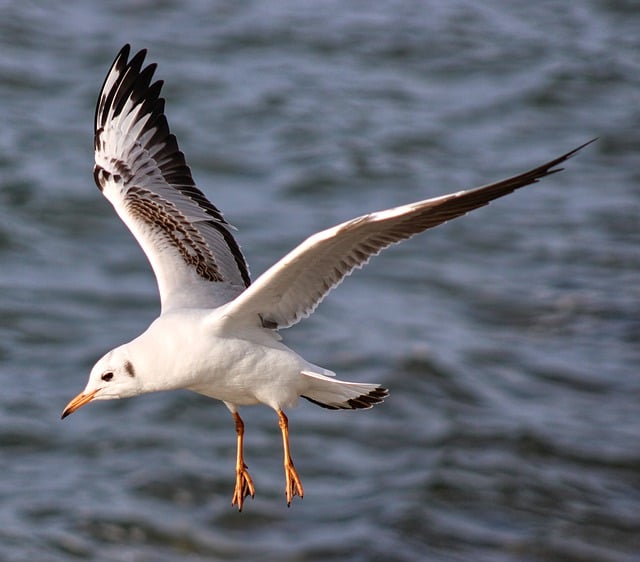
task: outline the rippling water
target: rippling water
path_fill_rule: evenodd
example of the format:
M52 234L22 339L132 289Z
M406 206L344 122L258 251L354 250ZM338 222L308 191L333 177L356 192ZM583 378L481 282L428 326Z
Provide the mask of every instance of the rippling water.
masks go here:
M155 560L640 561L640 251L640 14L634 1L535 2L394 1L382 2L225 2L72 2L4 2L0 8L0 535L1 560ZM241 514L230 508L236 442L232 421L223 405L183 391L92 405L60 423L61 408L84 386L89 368L104 351L140 333L158 312L155 283L144 256L92 184L92 108L107 67L124 42L148 49L164 80L169 119L201 187L235 225L255 276L309 234L358 214L485 183L524 170L598 135L601 139L567 164L567 171L385 253L331 294L313 317L284 334L291 347L346 379L380 382L393 392L386 404L365 412L330 412L305 404L290 413L293 452L307 496L285 508L280 438L274 413L265 408L245 409L247 459L258 493Z

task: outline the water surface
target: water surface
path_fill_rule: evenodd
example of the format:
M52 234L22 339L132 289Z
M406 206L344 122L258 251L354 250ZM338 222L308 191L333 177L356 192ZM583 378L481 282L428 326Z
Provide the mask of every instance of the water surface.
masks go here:
M640 16L634 2L417 2L209 2L193 0L174 5L162 2L5 2L0 9L0 554L3 560L153 560L640 561L640 321L640 196L638 162L640 139ZM90 366L108 349L140 333L158 312L155 281L140 249L92 184L92 118L96 95L113 57L125 42L148 50L166 84L167 113L198 184L236 227L254 277L311 233L363 213L493 181L538 164L599 135L600 140L566 165L567 171L385 253L334 291L311 318L283 334L290 346L346 379L382 383L393 392L386 404L365 412L328 412L306 403L289 413L294 459L305 483L305 499L285 508L278 419L266 408L245 408L246 454L258 493L241 514L230 508L236 436L224 405L183 391L92 405L60 423L61 408L84 386Z

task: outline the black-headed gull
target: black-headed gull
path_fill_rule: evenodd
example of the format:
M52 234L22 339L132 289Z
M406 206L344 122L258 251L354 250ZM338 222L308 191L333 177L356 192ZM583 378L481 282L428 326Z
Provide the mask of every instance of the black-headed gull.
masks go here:
M196 186L174 135L170 133L160 92L162 81L151 82L156 65L143 66L146 50L142 50L129 60L130 46L121 49L107 75L98 100L95 116L95 182L142 247L155 273L161 300L161 315L137 338L108 352L92 368L86 388L64 408L63 418L91 401L124 398L155 391L185 388L224 402L235 419L237 438L236 482L232 501L241 511L245 497L254 495L254 486L243 457L244 425L237 408L262 403L276 410L283 439L287 505L295 495L303 497L303 487L291 458L285 408L294 406L301 397L328 409L362 409L382 402L389 392L380 385L338 381L332 372L310 363L282 343L278 332L309 316L333 287L383 249L468 212L560 170L559 165L589 143L522 174L488 185L364 215L313 235L251 283L247 263L223 215Z

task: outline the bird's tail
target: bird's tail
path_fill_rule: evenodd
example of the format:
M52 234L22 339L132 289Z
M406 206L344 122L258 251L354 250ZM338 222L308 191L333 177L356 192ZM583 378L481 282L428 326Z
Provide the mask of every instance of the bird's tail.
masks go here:
M308 378L308 388L302 397L319 406L329 409L358 409L369 408L376 404L381 403L389 393L387 389L375 384L347 382L331 378L325 375L305 370L301 374Z

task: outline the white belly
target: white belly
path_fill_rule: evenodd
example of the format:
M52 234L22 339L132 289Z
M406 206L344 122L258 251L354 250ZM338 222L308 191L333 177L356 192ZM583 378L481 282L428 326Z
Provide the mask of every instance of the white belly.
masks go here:
M207 354L209 361L196 367L199 381L187 387L198 393L236 405L248 405L262 403L278 408L290 407L296 403L298 397L304 390L304 377L300 374L307 364L304 360L281 343L276 347L266 346L242 339L230 338L215 338Z
M175 388L187 388L198 393L236 405L247 405L263 403L276 409L293 406L305 389L307 380L300 372L309 368L310 364L275 338L272 333L259 328L249 329L242 333L230 334L218 332L202 311L181 311L162 316L155 321L143 337L153 339L154 355L152 369L163 373L165 381Z

